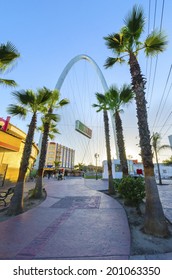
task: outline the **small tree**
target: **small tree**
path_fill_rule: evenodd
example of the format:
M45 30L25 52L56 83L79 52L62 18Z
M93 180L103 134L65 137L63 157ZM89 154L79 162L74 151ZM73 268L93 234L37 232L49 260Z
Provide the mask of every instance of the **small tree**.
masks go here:
M107 157L108 171L108 178L109 184L108 189L110 194L113 194L114 192L114 188L112 170L111 154L110 141L110 134L108 112L107 114L108 106L107 101L104 95L100 93L96 93L96 97L97 97L98 104L94 104L91 106L98 108L97 112L103 111L104 125L105 134L106 146Z
M166 149L171 149L171 146L169 145L160 145L160 142L161 138L160 134L156 132L155 134L154 132L151 138L152 145L153 151L153 153L155 156L158 172L159 182L160 185L162 185L162 181L161 176L159 163L158 158L158 154L161 150Z
M58 115L53 114L53 110L57 109L68 104L70 100L66 99L59 100L60 96L60 93L56 90L51 91L45 87L41 90L44 92L50 94L51 98L48 103L46 107L47 108L43 107L42 112L44 112L43 123L43 133L41 149L40 154L39 165L37 175L36 183L34 191L34 197L37 198L41 198L43 194L43 175L46 157L47 147L47 145L49 134L51 130L52 121L56 122L60 119L56 116Z
M112 86L110 87L108 92L105 93L105 96L108 107L108 109L112 111L115 121L117 139L117 143L119 152L119 156L123 174L124 177L129 175L128 174L128 166L126 154L124 138L123 131L122 120L120 116L120 115L123 111L122 106L126 105L130 103L131 103L134 98L134 96L133 91L132 91L130 86L125 84L120 88L122 89L118 89L117 86Z
M163 164L167 166L171 166L172 164L172 155L170 158L163 161Z
M8 210L8 215L15 215L20 214L23 210L23 194L26 175L27 170L29 165L29 160L31 153L34 134L36 128L37 118L37 114L48 101L51 95L47 92L43 92L40 90L36 93L30 90L24 91L17 91L12 93L18 103L17 105L13 104L9 105L7 109L8 113L14 116L18 116L24 119L31 111L32 115L31 120L29 126L28 132L26 136L25 144L20 165L18 179L15 187L14 194L11 200Z

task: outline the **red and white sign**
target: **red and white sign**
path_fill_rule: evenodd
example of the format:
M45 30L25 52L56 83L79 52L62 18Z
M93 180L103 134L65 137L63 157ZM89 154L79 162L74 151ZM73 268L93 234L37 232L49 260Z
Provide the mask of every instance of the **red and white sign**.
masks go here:
M8 115L5 121L3 118L0 118L0 129L4 131L6 131L10 120L10 118Z

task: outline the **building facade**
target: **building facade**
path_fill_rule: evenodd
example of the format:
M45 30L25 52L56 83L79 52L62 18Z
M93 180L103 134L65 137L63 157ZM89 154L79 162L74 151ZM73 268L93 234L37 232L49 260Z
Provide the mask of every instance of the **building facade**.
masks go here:
M129 174L132 175L144 175L144 173L143 164L138 162L134 160L128 160L128 166ZM167 166L163 164L159 163L161 178L164 179L171 179L172 177L172 166ZM113 178L122 178L122 173L121 169L120 160L112 160L112 168ZM107 160L103 161L103 179L108 179L108 171ZM154 170L156 179L158 179L158 169L157 164L154 164Z
M74 168L75 150L72 149L62 145L55 142L48 142L46 157L45 169L46 168L50 168L55 167L55 163L59 165L57 166L60 168L72 169Z
M18 128L10 123L9 122L5 129L4 130L3 122L4 121L1 117L0 119L1 123L0 124L0 188L4 186L5 185L9 185L13 184L17 181L19 172L20 164L22 156L25 143L26 135L23 131ZM30 169L31 169L38 154L38 147L33 143L32 147L32 151L30 157L29 163L28 174L30 173Z

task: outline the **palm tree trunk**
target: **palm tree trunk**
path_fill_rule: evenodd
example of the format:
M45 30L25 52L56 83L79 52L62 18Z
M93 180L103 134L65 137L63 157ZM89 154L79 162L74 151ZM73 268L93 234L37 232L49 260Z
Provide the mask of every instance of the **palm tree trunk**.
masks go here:
M14 194L11 200L7 213L10 217L10 215L15 215L19 214L23 212L23 196L26 173L29 165L29 159L31 154L32 146L36 124L36 113L34 113L31 120L26 138L21 162L19 172L18 179L14 190Z
M108 176L109 184L108 188L109 194L114 194L115 190L114 189L113 179L112 172L112 166L111 157L110 140L109 127L109 123L108 114L106 110L103 111L104 121L105 136L106 144L107 157L108 171Z
M119 152L120 162L122 167L123 177L129 176L128 175L128 166L126 154L125 147L124 139L123 134L122 122L120 117L119 112L116 111L115 114L116 131L117 139L118 148Z
M137 59L134 53L130 53L130 57L129 61L130 69L132 80L133 91L135 92L136 108L137 112L138 124L140 140L141 153L144 169L145 180L146 202L146 209L145 214L144 229L145 233L151 234L157 236L165 237L169 234L167 225L160 200L155 178L154 171L154 167L152 157L152 152L150 142L150 134L148 126L147 115L146 102L144 88L145 90L145 81L141 73L140 67L138 63Z
M39 164L37 175L36 183L34 191L34 197L37 198L41 198L43 194L43 175L45 163L46 157L47 146L49 131L50 123L48 122L44 124L44 130L42 140L40 155Z
M158 159L157 151L155 151L156 162L157 164L158 173L159 181L159 185L162 185L162 182L161 177L159 164Z

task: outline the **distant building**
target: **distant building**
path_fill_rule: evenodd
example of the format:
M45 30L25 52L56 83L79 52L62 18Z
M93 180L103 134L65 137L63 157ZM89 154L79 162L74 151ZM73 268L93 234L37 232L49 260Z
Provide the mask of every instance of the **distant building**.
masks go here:
M118 179L122 178L122 171L120 161L119 159L113 159L112 162L112 172L113 178L118 178ZM103 173L102 178L104 179L108 179L108 169L107 160L104 160L103 163ZM134 174L134 169L133 162L132 160L128 160L128 170L130 174Z
M137 160L128 160L128 164L129 174L132 175L144 175L143 163L137 162ZM172 166L167 166L161 163L159 164L160 170L161 178L164 179L172 178ZM112 160L112 168L113 178L122 178L122 173L121 169L120 160ZM103 179L108 179L108 171L107 160L103 161ZM155 176L158 180L158 171L157 164L154 164L154 168Z
M50 168L55 167L55 162L57 162L59 163L59 167L62 168L72 169L74 168L75 150L72 149L62 145L55 142L48 142L47 152L46 155L46 159L45 168Z

